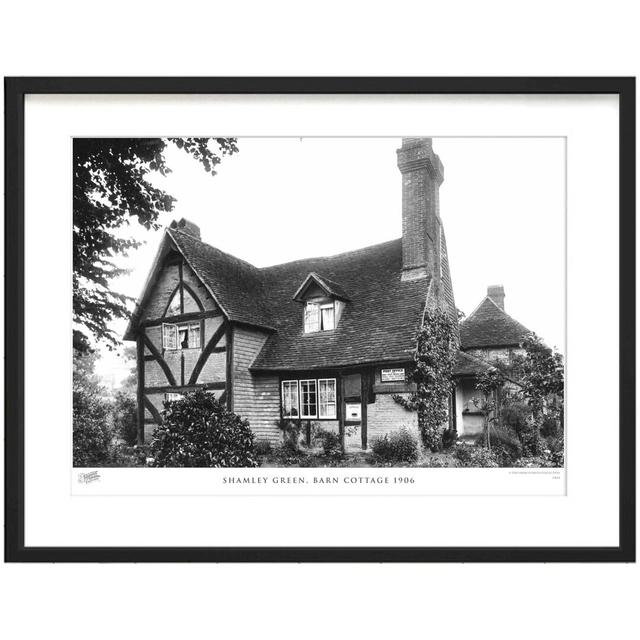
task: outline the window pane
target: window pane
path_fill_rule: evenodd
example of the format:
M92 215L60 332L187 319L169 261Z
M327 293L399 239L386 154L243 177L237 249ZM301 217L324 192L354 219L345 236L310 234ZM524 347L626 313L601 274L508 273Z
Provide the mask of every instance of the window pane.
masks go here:
M335 400L336 386L336 379L322 379L318 381L319 389L319 417L330 418L336 418L336 404Z
M322 330L330 330L335 328L335 317L334 308L333 306L321 309L322 319Z
M188 328L186 327L179 327L179 338L180 348L183 349L187 349L188 347Z
M305 307L305 332L309 332L318 331L320 327L320 309L318 303L307 303Z
M163 336L163 348L169 350L174 350L178 348L177 328L176 325L168 324L162 324Z
M317 404L316 381L313 380L300 381L301 389L301 417L315 417L317 414Z
M200 348L200 325L191 325L189 329L189 348Z
M298 417L299 413L298 408L298 385L297 381L283 381L282 390L283 416L288 417Z

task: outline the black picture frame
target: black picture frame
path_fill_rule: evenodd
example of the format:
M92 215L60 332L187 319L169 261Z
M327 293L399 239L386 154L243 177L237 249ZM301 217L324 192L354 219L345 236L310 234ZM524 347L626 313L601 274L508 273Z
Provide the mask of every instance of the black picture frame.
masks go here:
M5 500L5 561L12 562L634 562L636 533L635 448L635 78L627 77L314 77L5 77ZM610 547L381 547L212 547L26 547L24 539L24 343L24 241L24 101L27 94L523 94L615 94L619 97L620 281L620 354L619 545Z

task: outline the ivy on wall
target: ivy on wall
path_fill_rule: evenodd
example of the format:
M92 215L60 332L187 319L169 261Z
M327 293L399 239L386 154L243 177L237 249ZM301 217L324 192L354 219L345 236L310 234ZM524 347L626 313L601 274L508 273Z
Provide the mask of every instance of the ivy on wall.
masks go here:
M452 374L458 348L456 326L449 314L440 309L426 309L422 325L416 337L416 346L413 357L413 365L407 375L407 381L416 384L416 392L407 397L395 394L393 397L396 402L408 410L415 410L418 414L418 425L423 445L433 451L440 449L442 444L442 436L448 417L449 400L452 390Z

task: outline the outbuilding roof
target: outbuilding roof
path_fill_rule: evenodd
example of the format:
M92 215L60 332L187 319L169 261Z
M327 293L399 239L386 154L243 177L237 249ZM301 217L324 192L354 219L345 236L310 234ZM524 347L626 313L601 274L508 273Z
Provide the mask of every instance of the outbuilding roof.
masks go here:
M463 349L517 346L530 331L523 325L514 319L496 304L488 295L475 310L459 324L461 347Z

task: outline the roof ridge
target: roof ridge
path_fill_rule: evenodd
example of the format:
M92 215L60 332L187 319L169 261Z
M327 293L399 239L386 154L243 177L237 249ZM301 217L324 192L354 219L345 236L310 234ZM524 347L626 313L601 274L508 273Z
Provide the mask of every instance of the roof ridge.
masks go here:
M511 319L517 322L514 318L498 305L490 296L486 295L470 314L465 318L461 322L461 324L471 319L474 315L487 300L491 302L495 307L505 315Z
M254 270L259 274L261 273L261 269L249 262L230 253L226 252L211 244L193 236L181 230L167 227L166 230L170 233L177 232L213 250L226 257L241 263Z
M386 245L390 245L401 240L401 238L397 238L385 241L380 243L342 252L336 254L321 256L314 256L276 264L257 268L261 271L287 266L293 266L299 264L320 260L330 260L348 255L352 256L361 254L370 250L378 249Z

